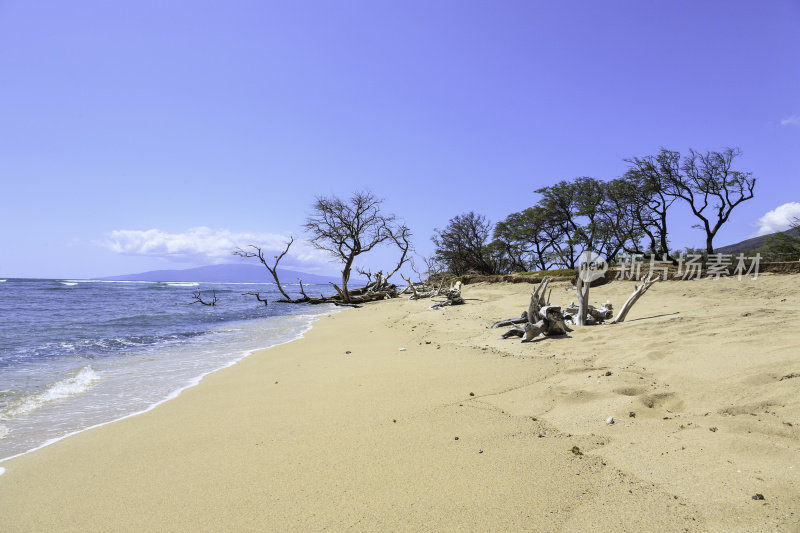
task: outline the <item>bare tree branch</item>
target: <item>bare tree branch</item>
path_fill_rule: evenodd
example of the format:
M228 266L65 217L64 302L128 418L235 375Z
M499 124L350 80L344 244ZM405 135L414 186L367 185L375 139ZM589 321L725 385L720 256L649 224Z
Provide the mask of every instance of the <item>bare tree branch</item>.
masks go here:
M199 303L206 306L216 306L217 300L215 291L212 291L212 295L213 299L209 301L202 300L201 294L199 289L196 289L193 295L193 300L195 301L190 302L190 306L192 304Z
M412 235L410 230L406 225L401 225L393 232L391 237L401 252L401 256L396 267L384 278L384 282L387 282L394 274L398 272L403 265L412 259L408 255L412 248L410 238Z
M713 255L713 240L722 225L727 222L733 209L743 202L753 198L756 180L751 173L732 170L733 160L742 154L738 148L726 148L719 152L710 151L704 154L691 149L689 155L685 157L680 168L682 172L670 177L668 181L670 195L684 200L701 223L696 226L704 230L706 234L706 252Z
M280 292L286 300L292 300L284 290L278 277L277 272L278 265L280 261L288 252L294 240L292 236L290 239L282 253L275 257L274 265L269 265L261 248L255 245L248 245L255 251L250 251L238 248L232 252L232 254L243 258L258 258L261 263L265 266L272 276Z
M265 306L268 306L268 301L266 297L261 297L260 293L256 292L244 292L246 293L242 293L242 295L250 295L255 296L258 301L264 303Z

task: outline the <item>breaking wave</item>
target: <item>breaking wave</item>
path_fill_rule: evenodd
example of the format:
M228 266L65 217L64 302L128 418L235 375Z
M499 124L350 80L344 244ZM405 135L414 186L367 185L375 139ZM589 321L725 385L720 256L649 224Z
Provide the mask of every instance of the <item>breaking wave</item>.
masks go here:
M63 399L83 393L91 387L94 382L101 378L90 366L86 366L79 371L76 375L54 383L43 392L21 398L8 407L2 414L2 418L13 418L30 412L51 402Z

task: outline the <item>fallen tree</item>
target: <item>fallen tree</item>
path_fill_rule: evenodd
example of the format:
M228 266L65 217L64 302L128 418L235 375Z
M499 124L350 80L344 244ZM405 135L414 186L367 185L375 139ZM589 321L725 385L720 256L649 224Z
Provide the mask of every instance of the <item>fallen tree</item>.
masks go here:
M232 254L244 258L257 258L268 271L272 277L277 288L283 298L274 301L281 303L333 304L340 306L357 307L362 303L398 297L398 290L395 284L388 282L388 276L384 277L381 271L374 275L359 269L358 272L367 277L369 281L365 287L347 290L347 296L336 284L330 283L336 291L335 295L330 296L310 297L305 291L301 278L298 278L300 294L299 298L292 298L285 290L277 273L279 263L289 251L294 240L291 236L283 251L278 255L274 256L274 262L268 262L261 247L249 244L248 249L237 248ZM393 238L403 253L397 265L390 275L398 271L403 264L408 261L407 254L410 246L409 241L410 232L403 225ZM253 296L260 302L268 305L267 299L258 293L252 292L247 292L242 294Z

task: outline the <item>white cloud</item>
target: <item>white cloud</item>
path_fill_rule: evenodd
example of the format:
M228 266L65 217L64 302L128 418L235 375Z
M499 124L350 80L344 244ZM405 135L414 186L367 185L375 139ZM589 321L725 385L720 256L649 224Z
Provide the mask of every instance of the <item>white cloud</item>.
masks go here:
M252 244L261 247L267 257L279 254L285 247L289 237L277 234L237 233L222 229L213 229L206 227L195 227L181 233L168 233L157 229L143 230L115 230L105 235L105 240L99 244L117 253L164 258L174 261L202 264L235 262L239 260L231 255L234 249ZM302 240L296 238L290 251L281 263L281 267L301 266L310 267L321 267L329 262L329 257Z
M796 218L800 218L800 203L796 202L789 202L779 206L763 215L758 221L759 227L757 235L763 235L785 230L789 228L792 221Z
M800 115L793 115L795 116L790 116L783 119L782 119L780 124L783 126L791 125L792 126L800 126Z

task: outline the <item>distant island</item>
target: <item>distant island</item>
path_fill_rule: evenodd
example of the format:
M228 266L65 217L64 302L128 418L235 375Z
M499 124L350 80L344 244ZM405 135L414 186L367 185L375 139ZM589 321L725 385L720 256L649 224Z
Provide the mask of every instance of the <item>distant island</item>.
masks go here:
M172 282L183 281L187 282L246 283L264 283L273 281L268 271L262 265L244 264L221 264L204 266L186 269L157 270L140 273L103 277L97 279L112 281L167 281ZM340 277L325 276L290 270L278 269L278 276L282 283L295 283L299 277L307 284L327 284L331 282L341 282ZM359 280L355 280L357 285Z

